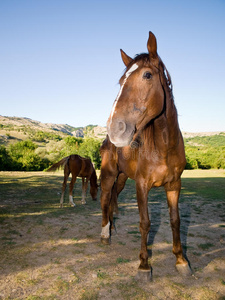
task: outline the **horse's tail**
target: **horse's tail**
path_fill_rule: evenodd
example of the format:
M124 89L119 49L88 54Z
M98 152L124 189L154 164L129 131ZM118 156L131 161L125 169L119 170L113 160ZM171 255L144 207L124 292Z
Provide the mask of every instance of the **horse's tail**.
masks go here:
M114 183L113 187L112 188L112 192L111 196L110 207L111 211L117 214L118 214L118 202L117 187L117 183Z
M68 161L70 157L70 156L64 158L58 162L54 164L48 169L47 168L47 172L50 172L55 171L60 168L63 168L66 164Z

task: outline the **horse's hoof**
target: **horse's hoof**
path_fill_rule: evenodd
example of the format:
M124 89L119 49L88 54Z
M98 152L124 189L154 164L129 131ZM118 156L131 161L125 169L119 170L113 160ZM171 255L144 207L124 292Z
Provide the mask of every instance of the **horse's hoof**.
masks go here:
M86 204L86 201L81 201L81 204L84 205Z
M105 238L101 237L101 243L105 245L110 245L111 243L111 239L109 238Z
M145 270L139 269L137 275L135 277L136 280L142 282L148 282L152 281L152 268L149 270Z
M192 275L192 271L188 264L178 264L177 263L176 268L180 275L181 274L183 276L190 276Z

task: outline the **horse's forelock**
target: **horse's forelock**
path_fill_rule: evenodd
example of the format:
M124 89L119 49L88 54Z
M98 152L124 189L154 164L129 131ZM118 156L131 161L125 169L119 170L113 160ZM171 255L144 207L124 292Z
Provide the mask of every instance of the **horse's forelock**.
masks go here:
M158 66L154 66L160 69L158 70L164 74L161 74L165 79L167 87L168 87L172 94L172 82L171 77L166 67L160 57L158 55L159 63L159 68ZM151 60L150 57L149 53L139 53L141 54L137 54L128 66L125 71L125 74L127 71L132 65L136 63L141 62L145 64L153 63L155 65Z
M150 62L150 58L149 53L140 53L142 54L138 54L135 56L133 61L136 62L141 61L149 63Z
M143 53L135 55L134 60L133 58L129 65L125 68L124 73L125 75L126 73L132 66L133 65L136 63L137 63L141 61L145 63L149 63L150 61L150 57L148 53Z

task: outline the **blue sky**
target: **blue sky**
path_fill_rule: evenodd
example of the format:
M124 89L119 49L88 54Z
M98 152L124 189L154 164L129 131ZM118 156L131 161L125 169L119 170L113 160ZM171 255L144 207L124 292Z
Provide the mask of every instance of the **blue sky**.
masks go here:
M91 124L105 125L115 99L119 90L118 82L124 68L120 55L120 47L130 56L147 51L146 47L149 30L156 35L158 43L158 52L170 73L172 78L175 102L178 110L181 131L197 132L204 131L225 131L225 0L155 1L148 0L130 1L116 0L112 1L40 0L0 0L0 115L26 117L47 123L66 123L73 126L83 126Z

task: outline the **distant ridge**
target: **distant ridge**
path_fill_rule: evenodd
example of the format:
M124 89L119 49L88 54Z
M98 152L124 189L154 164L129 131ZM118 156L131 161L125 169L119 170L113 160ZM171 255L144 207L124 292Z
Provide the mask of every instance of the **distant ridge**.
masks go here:
M5 125L20 126L28 126L36 129L43 130L51 130L60 131L67 134L72 135L71 132L75 130L76 128L66 124L65 125L49 123L42 123L38 121L30 119L31 118L21 117L14 117L0 116L0 124Z
M59 134L61 133L67 135L79 137L89 136L103 139L106 135L106 127L102 127L97 125L88 125L85 127L76 127L66 124L43 123L39 121L33 120L29 118L25 117L15 117L1 116L0 114L0 131L2 131L8 127L8 130L13 128L17 131L23 128L23 130L26 128L30 128L36 131L40 130L41 131L58 133ZM1 132L1 135L4 135L4 132Z
M183 137L186 138L191 138L199 136L199 137L206 136L218 135L222 133L225 134L225 131L217 131L215 132L195 132L197 133L189 132L182 132Z
M40 130L50 132L54 131L55 132L61 133L72 136L86 136L92 137L101 138L101 139L105 137L107 133L106 127L95 125L88 125L84 127L74 127L70 125L66 124L43 123L26 117L15 117L1 116L0 114L0 131L2 126L10 126L10 127L14 126L19 128L22 127L29 127L35 130ZM197 132L193 133L189 132L182 132L184 138L192 138L198 136L206 136L217 135L225 132L225 131L219 131L215 132ZM83 131L83 135L82 134Z

